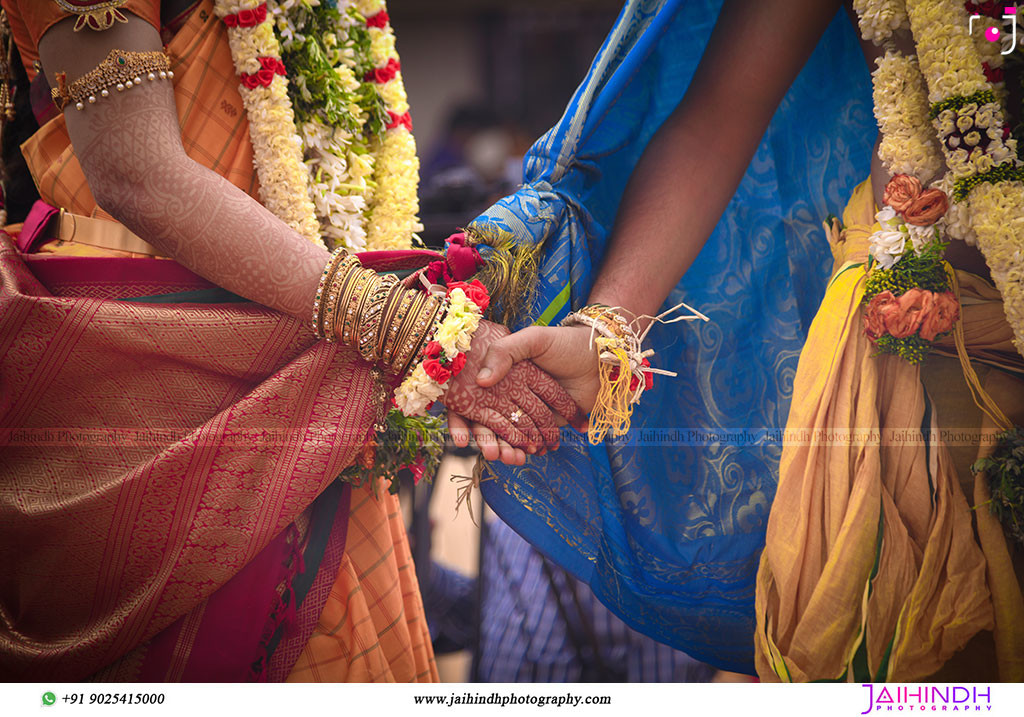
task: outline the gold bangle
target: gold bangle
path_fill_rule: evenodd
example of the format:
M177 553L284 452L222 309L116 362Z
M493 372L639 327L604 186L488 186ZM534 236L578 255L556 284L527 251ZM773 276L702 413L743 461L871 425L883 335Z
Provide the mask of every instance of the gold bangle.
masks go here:
M325 300L326 304L321 322L321 332L324 336L326 341L331 343L336 340L335 327L337 320L337 315L342 305L341 300L350 285L354 275L359 270L360 264L358 259L353 256L349 256L339 264L329 283Z
M417 350L422 344L422 340L429 328L429 322L435 314L437 309L437 299L420 291L420 298L415 306L415 310L409 323L409 328L404 339L401 350L392 366L393 373L397 375L403 374Z
M406 349L408 339L418 315L424 296L422 292L416 291L411 301L407 313L404 315L397 334L395 342L395 349L392 354L392 360L387 362L389 369L393 374L398 372L396 370L396 365L400 364L403 355Z
M173 79L174 73L170 69L170 61L166 54L160 51L137 52L113 49L100 64L68 85L66 79L66 73L61 72L56 75L57 87L51 89L51 96L61 110L74 101L77 110L83 110L86 104L93 104L100 98L109 97L111 87L121 92L141 84L144 78L153 81L160 79Z
M358 308L363 301L371 276L376 277L375 271L367 270L362 270L355 277L352 284L352 288L348 295L344 305L339 305L339 311L344 310L344 317L340 332L336 331L340 340L347 345L351 345L355 320Z
M385 343L388 336L388 328L402 298L404 289L399 281L392 289L385 301L380 322L378 322L376 344L376 355L379 361L383 359Z
M414 290L406 290L402 297L391 323L387 328L388 333L385 344L385 349L382 358L385 364L389 365L397 347L396 342L397 336L403 324L404 319L413 300L417 292Z
M442 303L440 299L431 296L419 317L408 340L408 349L401 360L395 363L395 374L404 375L416 358L420 356L425 345L428 334L432 335L437 324L436 320Z
M377 359L376 348L377 330L384 306L385 300L399 280L392 274L388 274L381 277L368 296L365 307L360 316L358 327L357 347L364 360L372 363Z
M318 339L324 339L322 318L325 308L325 302L323 301L328 284L336 271L340 263L346 255L344 249L340 247L332 253L330 258L325 265L319 281L313 305L312 328Z

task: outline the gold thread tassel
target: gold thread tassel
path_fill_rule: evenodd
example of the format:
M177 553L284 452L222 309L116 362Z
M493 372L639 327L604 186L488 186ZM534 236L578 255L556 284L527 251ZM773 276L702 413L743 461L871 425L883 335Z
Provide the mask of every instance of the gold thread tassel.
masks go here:
M514 234L489 227L470 227L464 230L471 246L485 245L492 250L486 258L486 263L477 276L488 289L492 299L491 304L492 319L510 326L525 318L536 301L538 285L540 256L544 247L544 242L534 244L520 242Z

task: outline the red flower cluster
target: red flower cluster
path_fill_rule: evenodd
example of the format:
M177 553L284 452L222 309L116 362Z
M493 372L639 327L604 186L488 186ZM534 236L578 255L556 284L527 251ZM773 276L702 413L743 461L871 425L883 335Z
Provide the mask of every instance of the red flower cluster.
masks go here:
M241 73L240 78L243 85L250 89L254 89L260 86L269 87L275 75L286 75L286 69L283 63L276 58L270 57L258 57L262 69L255 73Z
M993 0L987 0L983 2L977 2L969 0L963 4L968 14L978 14L997 19L1002 19L1002 11L1007 3L998 3Z
M389 22L389 18L388 13L384 10L383 10L367 18L366 19L366 25L369 27L384 28Z
M937 335L950 331L959 316L959 302L951 291L937 293L914 287L897 298L889 291L883 291L873 297L866 307L863 321L865 332L873 342L887 333L895 338L905 338L918 332L922 339L933 341Z
M410 114L407 112L401 115L399 115L389 110L388 112L389 120L385 127L388 129L393 129L399 126L405 126L410 132L412 129L412 122Z
M1001 68L992 68L989 63L985 62L983 65L983 69L987 80L992 83L998 83L1004 81L1004 70Z
M441 386L451 379L456 377L464 368L466 361L465 353L458 353L453 359L449 360L444 355L441 345L435 341L430 341L424 351L424 359L423 367L428 376Z
M653 389L653 373L642 371L645 389L644 391ZM630 391L635 392L639 386L639 378L635 375L631 377L630 387ZM617 367L612 370L610 377L611 381L616 381L619 376L619 369ZM650 361L646 358L642 360L641 365L645 367L650 367Z
M387 64L383 67L376 68L367 72L364 78L364 81L383 84L393 79L401 69L400 61L393 57L388 60Z
M267 11L266 4L264 3L253 9L242 10L235 14L227 15L223 18L223 22L229 27L253 27L265 21L267 17Z
M462 289L468 298L476 304L482 313L486 311L489 306L490 298L489 293L484 285L478 280L473 280L470 282L450 282L447 287L449 293L456 289Z

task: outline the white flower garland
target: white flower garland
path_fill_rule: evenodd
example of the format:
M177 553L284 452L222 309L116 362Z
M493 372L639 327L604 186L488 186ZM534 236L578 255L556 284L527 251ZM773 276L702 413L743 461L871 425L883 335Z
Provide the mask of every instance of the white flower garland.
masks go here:
M419 169L414 140L408 126L408 105L400 73L376 87L393 121L380 137L367 140L341 127L329 126L315 116L298 127L287 93L287 80L279 74L267 86L239 87L247 112L263 204L310 240L344 246L351 251L410 248L421 226L417 218ZM261 71L260 57L280 60L282 43L287 47L304 40L295 20L318 4L318 0L269 0L267 19L253 26L229 25L228 32L235 68L241 77ZM352 46L343 46L352 17L347 9L354 6L366 18L386 10L382 0L339 0L337 26L322 38L330 53L330 63L347 91L356 92L364 80L355 76L356 58ZM379 68L398 61L390 24L381 27L369 26L371 63ZM216 0L215 10L220 18L255 11L263 4L257 0ZM354 101L350 108L352 117L360 127L367 119ZM302 75L290 78L300 92L307 92ZM275 25L281 42L273 35Z
M897 30L909 29L909 23L902 0L854 0L853 7L857 14L862 38L880 46Z
M294 113L287 92L286 79L276 73L268 86L238 87L247 113L255 165L260 183L260 199L269 210L310 241L323 245L313 203L309 198L308 175L303 162L300 141L295 131ZM255 75L263 69L259 58L272 58L279 63L281 59L280 46L274 34L271 20L267 19L252 26L229 25L227 34L236 71L241 75ZM263 3L256 0L215 0L214 11L221 19L247 11L255 12Z
M314 115L299 127L305 161L309 172L309 188L323 239L331 247L342 246L353 252L367 251L366 232L367 195L373 172L373 158L361 137L354 136L344 128L330 126ZM328 60L346 92L355 93L362 83L352 72L357 62L351 43L346 43L351 18L348 12L351 0L339 0L336 7L338 14L336 25L322 39L329 53ZM283 47L288 50L306 39L298 29L304 14L312 12L311 0L270 0L268 5L275 18L277 31ZM349 108L350 115L362 126L366 121L361 109L353 100ZM303 76L299 75L291 80L306 99L311 99Z
M915 58L891 50L876 60L877 69L872 73L874 111L882 136L879 151L880 158L891 175L904 174L915 176L924 184L928 184L945 170L944 161L933 130L930 125L926 87Z
M400 70L389 80L378 87L394 125L386 129L375 148L375 188L368 198L369 208L367 231L367 246L377 249L399 249L412 247L416 233L424 230L418 219L418 199L419 163L408 117L409 108ZM398 62L394 35L389 22L378 28L370 22L374 17L387 12L384 0L355 0L356 9L367 19L371 40L370 56L375 68L386 68L390 61Z
M954 0L907 0L907 10L916 43L921 70L929 89L929 100L937 104L936 126L954 181L953 199L966 195L971 224L997 287L1001 292L1005 314L1015 334L1015 346L1024 356L1024 184L1021 180L1021 166L1015 139L1004 139L1003 130L1005 120L999 102L969 101L994 91L984 74L980 55L967 33L968 17L961 3ZM987 146L970 145L974 134L980 138L983 131L988 139ZM952 138L962 136L967 148L952 142Z

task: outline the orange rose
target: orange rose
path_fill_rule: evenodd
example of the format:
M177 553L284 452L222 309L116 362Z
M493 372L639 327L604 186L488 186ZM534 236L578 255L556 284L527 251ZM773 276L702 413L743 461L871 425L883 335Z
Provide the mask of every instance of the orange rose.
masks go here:
M930 311L923 318L920 329L920 337L931 342L939 334L950 331L959 316L959 302L951 291L935 294L933 304Z
M884 315L886 327L889 334L896 338L903 338L913 335L921 325L924 315L930 311L933 304L935 295L931 292L918 288L912 288L899 297L894 308L889 308Z
M883 196L883 201L901 214L921 195L923 189L919 180L911 175L899 174L892 177L885 188Z
M948 199L945 192L934 188L925 191L918 197L912 201L909 207L903 211L903 217L908 224L919 226L928 226L934 223L945 214L948 208Z
M886 333L885 313L888 309L897 305L895 296L889 291L883 291L873 297L866 307L864 315L864 331L873 342Z

